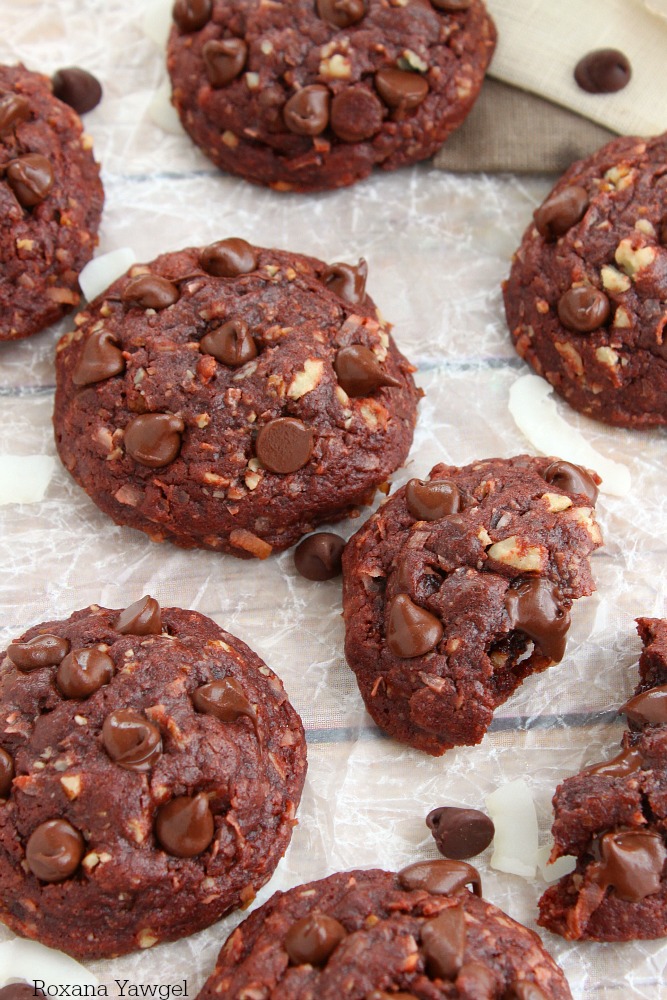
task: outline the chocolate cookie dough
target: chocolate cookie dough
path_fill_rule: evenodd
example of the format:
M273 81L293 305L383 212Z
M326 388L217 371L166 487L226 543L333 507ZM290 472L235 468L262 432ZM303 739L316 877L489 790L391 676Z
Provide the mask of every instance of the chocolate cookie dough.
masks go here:
M339 519L372 500L376 489L405 460L412 440L418 395L410 373L414 370L397 350L365 289L366 263L328 265L306 256L254 247L240 239L224 239L209 246L163 255L149 265L134 267L76 319L76 330L62 338L57 350L56 443L65 466L99 506L117 522L139 528L155 539L261 558L291 545L321 522Z
M53 96L51 80L20 66L0 66L0 214L3 223L0 238L0 341L28 337L57 320L80 301L78 274L94 253L104 197L98 167L93 158L90 138L83 133L80 119L72 109Z
M577 162L569 169L537 211L516 255L504 291L507 320L518 353L576 409L589 416L614 425L642 429L667 424L667 133L651 139L624 137L612 141L588 159Z
M504 702L527 676L562 660L573 600L595 590L587 555L602 542L594 514L597 475L558 459L520 456L510 459L490 459L459 468L437 464L427 481L414 479L396 493L348 542L343 555L345 652L369 712L379 726L398 740L437 756L452 746L481 742L496 707Z
M233 908L248 904L270 876L289 843L306 771L305 743L301 722L288 701L280 680L246 645L197 612L161 607L147 596L124 610L109 610L93 605L63 621L41 623L14 641L0 657L0 919L15 932L84 959L114 956L184 936L211 924Z
M172 99L187 133L219 168L278 190L311 191L347 186L367 176L375 166L389 170L430 157L468 114L478 94L495 46L496 30L481 0L293 0L289 3L266 3L258 0L177 0L168 48L168 67L172 82Z
M612 759L594 764L579 774L566 779L557 789L554 799L555 818L553 860L562 855L574 855L577 859L576 871L549 888L541 898L539 924L571 940L627 941L667 936L667 737L667 620L639 618L637 627L645 647L639 661L640 680L634 697L620 708L630 726L623 736L620 753Z
M298 1000L309 997L355 1000L523 1000L567 1000L572 997L562 971L544 949L539 937L481 898L481 883L477 870L465 862L441 860L413 864L397 874L378 870L346 872L276 894L235 929L221 950L216 968L196 1000L261 996L263 1000Z

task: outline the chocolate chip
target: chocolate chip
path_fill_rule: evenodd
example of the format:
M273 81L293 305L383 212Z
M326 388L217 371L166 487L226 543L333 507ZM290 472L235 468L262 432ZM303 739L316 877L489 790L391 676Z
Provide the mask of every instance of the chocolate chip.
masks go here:
M345 540L333 532L320 532L311 535L304 539L297 547L294 553L294 560L295 566L300 575L309 580L316 581L326 581L341 574L341 559L345 544Z
M206 334L200 342L200 350L204 353L212 356L222 363L232 367L240 367L257 356L257 347L246 323L241 320L234 319L227 322Z
M461 505L461 496L457 485L454 481L445 479L440 480L424 481L417 479L412 479L406 485L405 496L408 509L411 515L418 520L433 521L458 512Z
M95 108L100 102L102 95L102 88L100 83L94 75L83 69L76 67L68 67L57 71L52 78L52 84L54 96L72 108L79 114L83 114Z
M4 987L0 988L0 1000L32 1000L36 997L44 996L43 991L32 984L25 982L14 982Z
M320 85L309 85L292 95L286 103L283 110L283 117L285 124L290 131L299 135L312 136L320 134L326 128L329 118L329 106L330 94L328 88Z
M43 667L58 665L63 659L69 650L70 646L69 640L50 634L43 634L35 637L25 642L16 642L9 645L7 652L9 659L21 670L26 672Z
M162 630L161 615L161 610L157 601L149 596L145 596L126 608L120 613L115 625L115 630L121 634L143 635L161 634Z
M394 654L402 658L410 658L423 655L435 648L443 635L442 623L431 613L417 605L406 594L398 594L390 603L387 615L386 637L387 645Z
M101 381L124 372L126 367L124 358L121 350L117 345L115 334L103 329L93 333L85 343L78 363L73 373L72 378L74 385L81 387Z
M179 289L172 282L158 275L144 273L132 278L126 285L122 293L122 301L128 307L138 307L144 309L162 310L177 302L180 296Z
M632 71L630 63L626 56L619 50L607 48L593 51L584 56L577 64L574 71L574 76L579 87L588 92L596 94L617 92L625 87L630 80Z
M293 923L285 935L284 946L290 960L291 964L319 966L324 964L347 933L345 929L339 921L325 914L313 913Z
M492 820L480 810L457 807L440 807L431 811L426 818L426 824L431 830L439 851L446 857L459 860L473 857L485 850L493 840L495 829Z
M460 996L465 997L478 998L478 1000L492 1000L497 994L497 978L490 969L478 962L468 962L461 967L457 976L455 984Z
M115 672L113 660L104 652L95 648L83 648L71 651L62 661L56 674L56 684L63 695L68 698L75 699L86 699L111 680Z
M14 766L14 762L10 754L5 750L0 747L0 799L5 799L9 797L15 772Z
M126 451L135 461L151 468L161 468L171 463L179 455L182 442L181 435L185 428L184 421L178 416L168 413L145 413L134 418L126 425L124 433L124 443Z
M248 49L246 44L241 38L228 38L220 40L210 40L205 43L202 49L202 56L207 77L212 87L222 87L228 84L242 72L246 61Z
M644 691L636 695L619 708L619 712L625 714L630 722L640 725L649 724L667 724L667 684Z
M589 472L582 467L565 461L557 460L549 465L543 473L543 477L547 483L552 484L567 493L581 494L587 497L592 505L595 505L598 495L598 487Z
M437 9L445 12L458 13L469 9L472 3L472 0L431 0L432 5Z
M28 840L26 847L26 861L33 874L43 882L60 882L72 875L78 868L85 850L84 840L80 832L64 819L54 819L43 823L35 829Z
M425 78L416 73L393 68L385 68L376 72L374 80L376 89L387 106L404 110L412 110L423 102L429 91L429 85Z
M29 102L25 97L12 93L4 93L0 95L0 135L9 131L30 117L30 106Z
M326 268L322 275L322 283L331 291L352 305L356 305L364 301L367 276L367 263L362 257L356 266L343 263L335 263Z
M560 662L564 654L567 634L571 621L569 612L562 607L562 594L551 581L541 578L531 578L522 582L506 591L504 603L512 628L519 629L535 641L542 653L554 662Z
M198 688L192 693L192 699L194 706L198 712L211 715L220 720L228 723L236 721L240 716L248 716L257 732L257 713L249 701L240 683L233 678L228 677L213 681Z
M525 980L516 980L510 986L508 991L505 995L508 1000L549 1000L549 994L545 993L541 988L534 983L529 982Z
M252 246L244 240L239 238L228 238L214 243L204 248L199 254L199 262L202 269L211 275L219 277L233 277L255 271L257 264L257 260L255 252Z
M170 854L177 857L193 857L200 854L207 849L214 837L214 821L206 794L202 792L193 797L183 796L175 798L160 807L157 814L155 831L158 840L163 848Z
M610 316L610 304L606 295L601 291L591 286L581 286L567 290L558 302L558 316L564 327L575 332L591 332L602 326Z
M365 16L367 4L365 0L317 0L317 11L320 18L337 28L346 28L360 21Z
M54 176L50 161L44 156L40 154L27 154L9 162L6 168L6 178L20 204L25 208L33 207L41 203L48 195L54 183Z
M661 834L640 830L628 830L607 833L602 836L600 843L601 861L593 866L595 883L605 888L613 886L614 894L624 901L637 902L658 892L661 886L661 877L667 853Z
M288 417L274 419L263 426L259 432L255 446L256 455L267 469L276 473L286 474L296 471L306 465L312 454L314 443L313 431L298 419Z
M436 918L426 922L421 928L421 940L426 963L427 972L430 977L451 980L455 978L463 963L466 936L464 907L460 904L443 910Z
M176 0L172 12L173 19L180 30L187 33L199 30L209 21L212 11L212 0Z
M481 896L481 879L478 871L466 862L459 860L448 859L420 862L410 865L398 873L398 880L401 887L407 890L423 890L435 895L449 895L456 892L466 885L470 885L475 895Z
M586 768L582 773L610 777L625 777L642 769L645 760L640 750L630 747L623 750L615 757L609 760L593 764Z
M128 770L143 772L150 770L162 753L162 741L160 730L146 718L132 709L118 709L106 716L102 729L102 742L110 758L121 767Z
M368 396L378 388L382 386L396 387L401 385L399 381L386 373L377 358L370 349L362 345L352 345L340 349L337 354L333 365L339 384L349 397Z
M548 242L552 242L564 234L574 225L581 220L589 204L589 197L585 188L575 185L571 185L548 197L543 203L533 214L536 227L541 236Z
M332 100L330 114L331 128L338 137L347 142L360 142L370 138L378 132L382 124L383 118L383 109L381 103L370 91L363 87L351 87L338 93Z

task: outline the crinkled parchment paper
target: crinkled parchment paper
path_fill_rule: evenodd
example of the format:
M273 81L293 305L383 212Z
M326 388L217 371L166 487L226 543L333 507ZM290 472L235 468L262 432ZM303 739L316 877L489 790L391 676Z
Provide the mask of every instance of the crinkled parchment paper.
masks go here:
M598 592L576 604L564 662L529 681L499 712L483 744L432 758L385 739L369 720L343 657L340 581L312 584L296 575L289 552L261 563L155 545L140 533L111 524L57 464L42 502L0 507L0 642L2 646L34 622L61 617L92 602L120 608L148 592L163 603L201 610L247 642L280 674L308 732L309 773L292 844L258 903L275 890L354 866L396 868L436 852L423 818L435 806L453 803L483 808L484 796L503 783L522 776L535 796L542 844L549 838L552 794L558 782L590 762L615 754L623 727L614 710L633 690L640 647L633 618L666 615L667 519L664 479L666 441L664 432L637 433L606 428L575 415L559 402L559 413L603 454L627 465L633 478L629 495L600 497L599 516L607 544L592 557ZM315 196L278 195L216 172L184 135L167 134L151 122L147 109L164 78L163 53L141 30L143 6L128 0L1 0L0 59L48 72L77 63L95 72L104 85L104 102L84 120L102 166L107 198L99 253L129 245L145 261L166 250L234 235L259 243L298 250L330 261L368 259L370 292L394 327L401 350L418 366L417 380L425 392L410 462L394 476L394 486L426 473L438 461L457 463L532 450L508 413L509 389L527 370L512 348L503 318L500 283L532 210L549 188L549 180L503 176L452 176L425 165L372 178L352 189ZM54 345L68 321L26 342L0 345L0 454L55 456L51 426ZM576 999L667 996L662 980L667 958L667 941L621 945L569 944L545 932L545 944L565 969ZM186 981L192 999L213 967L217 950L241 916L236 914L192 938L112 961L91 962L88 967L117 995L115 980L165 984ZM488 851L478 859L486 897L533 928L543 883L492 871ZM351 520L338 528L348 537L357 525Z

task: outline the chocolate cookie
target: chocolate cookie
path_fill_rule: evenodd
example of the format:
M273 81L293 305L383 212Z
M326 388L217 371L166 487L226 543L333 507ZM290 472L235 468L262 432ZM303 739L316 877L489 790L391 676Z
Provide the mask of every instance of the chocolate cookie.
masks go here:
M0 66L0 213L3 219L3 233L0 239L0 341L28 337L54 322L80 302L78 274L94 252L103 202L103 192L98 167L93 158L90 138L83 133L79 117L70 107L53 97L51 80L20 66Z
M573 600L595 590L587 557L602 541L593 512L597 475L558 459L520 456L510 459L490 459L459 468L437 464L427 481L414 479L396 493L349 541L343 554L345 650L367 708L376 723L393 737L436 756L457 745L478 743L484 736L496 707L504 702L526 677L562 659Z
M360 1000L546 1000L566 1000L572 996L562 971L545 951L539 937L481 898L481 883L477 870L465 862L443 860L415 863L397 874L376 870L341 873L276 894L234 930L219 954L217 966L196 1000L214 1000L255 996L264 1000L300 1000L304 998Z
M577 870L546 890L540 901L540 924L567 938L618 941L655 938L667 936L667 730L667 620L639 618L637 628L645 646L639 661L640 680L635 695L619 710L627 716L629 728L623 735L621 752L611 760L594 764L579 774L567 779L556 789L553 860L562 855L576 855Z
M65 465L94 501L117 522L147 531L151 538L260 558L291 545L320 522L338 519L371 501L377 487L405 460L412 440L418 395L410 373L414 370L392 344L388 328L365 293L366 265L326 264L306 256L254 247L239 239L226 239L205 247L163 255L149 265L134 267L76 319L76 330L62 338L57 350L56 444Z
M641 429L667 424L667 143L667 133L652 139L625 137L613 140L588 159L574 163L537 211L516 255L504 291L507 320L518 353L576 409L589 416L614 425Z
M468 114L478 94L495 46L496 30L481 0L293 0L289 4L252 0L177 0L168 48L168 66L173 88L172 99L187 133L219 168L278 190L311 191L347 186L367 176L375 166L389 170L430 157Z
M235 907L247 904L270 876L289 843L306 771L304 732L277 676L243 643L197 612L161 608L148 596L121 611L92 606L63 621L48 622L30 629L0 656L0 918L15 932L82 958L109 957L187 935L210 924Z

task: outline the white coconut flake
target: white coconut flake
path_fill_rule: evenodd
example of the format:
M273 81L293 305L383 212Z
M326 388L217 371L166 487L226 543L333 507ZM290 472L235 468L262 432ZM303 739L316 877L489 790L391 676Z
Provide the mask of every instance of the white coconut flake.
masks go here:
M562 877L574 871L576 867L576 859L574 856L566 855L560 857L552 864L548 863L553 844L548 844L538 849L537 855L537 865L544 881L550 884L557 881Z
M173 5L171 0L154 0L146 5L141 24L143 32L161 48L165 49L172 22L171 11Z
M90 302L103 292L118 278L136 262L136 256L130 248L124 247L94 258L84 267L79 276L79 284L86 299Z
M535 876L537 867L538 831L536 811L531 793L525 781L519 778L500 787L486 797L486 807L495 827L494 848L490 863L491 867L497 870L530 878Z
M601 492L622 497L629 492L631 485L630 473L627 467L603 456L586 441L577 429L566 421L557 410L555 400L551 398L552 388L546 380L536 375L529 374L521 377L511 386L509 398L509 411L518 427L536 449L544 455L552 455L596 471L602 477Z
M157 126L167 133L172 134L183 135L183 129L177 112L171 102L171 86L169 80L165 81L156 92L148 108L149 117Z
M17 938L0 944L0 987L12 981L23 980L30 982L43 981L47 987L99 986L99 982L97 978L72 958L58 951L46 947L34 941Z
M0 506L22 503L26 504L39 502L44 499L45 493L56 467L55 459L47 455L37 455L23 456L4 454L0 456Z

